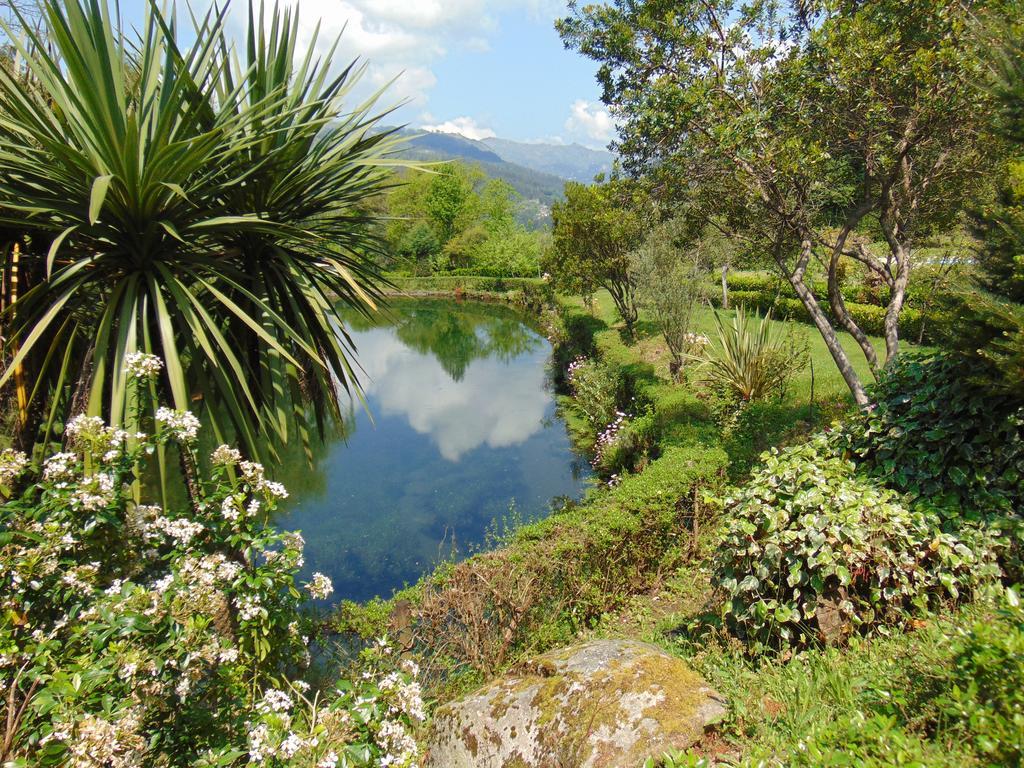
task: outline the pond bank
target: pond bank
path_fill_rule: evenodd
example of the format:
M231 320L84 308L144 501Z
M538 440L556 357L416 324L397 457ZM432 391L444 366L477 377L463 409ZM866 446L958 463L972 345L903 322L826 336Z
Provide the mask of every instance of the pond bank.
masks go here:
M647 447L643 471L624 475L616 486L592 490L581 503L568 502L550 517L506 533L499 548L455 565L447 565L387 601L379 599L362 605L345 603L336 616L337 629L371 638L386 633L398 638L404 649L419 656L432 695L443 702L498 673L522 657L570 642L606 616L625 607L633 596L648 593L683 562L696 559L704 538L703 519L709 514L701 499L704 492L720 487L728 461L706 407L689 392L659 379L650 368L631 358L618 333L587 312L559 302L548 292L551 300L531 305L553 339L556 376L563 375L568 362L581 355L601 357L607 362L625 399L642 401L655 441ZM493 301L517 302L522 287L501 294L489 292ZM440 289L430 291L421 280L416 290L456 297ZM543 292L546 287L539 281L526 289Z

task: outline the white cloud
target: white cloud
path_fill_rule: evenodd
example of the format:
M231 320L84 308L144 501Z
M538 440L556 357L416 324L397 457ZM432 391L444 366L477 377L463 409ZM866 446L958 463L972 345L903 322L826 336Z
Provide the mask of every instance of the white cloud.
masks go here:
M553 396L545 384L547 374L543 363L511 370L508 365L495 358L477 359L469 364L460 380L454 381L434 356L411 350L395 337L391 328L353 333L359 352L359 361L365 373L364 386L366 394L376 398L381 412L384 416L404 416L415 431L429 436L442 456L449 461L458 462L463 455L484 444L496 448L518 445L540 431Z
M605 146L615 137L616 129L615 119L608 110L599 104L580 99L573 103L570 110L570 114L565 123L565 128L569 135L585 144Z
M479 125L471 116L462 116L441 123L430 125L422 125L421 128L426 131L435 132L457 134L473 140L481 140L495 137L496 133L490 129Z
M497 13L509 9L524 9L536 19L552 19L565 9L561 0L284 0L283 5L299 9L302 44L308 48L319 25L316 52L325 58L340 34L342 38L330 64L336 72L357 56L368 63L368 70L356 95L365 97L396 78L396 82L384 93L382 106L390 106L403 100L423 106L436 82L433 66L452 50L485 51L498 28ZM237 39L244 40L246 2L234 2L230 11Z

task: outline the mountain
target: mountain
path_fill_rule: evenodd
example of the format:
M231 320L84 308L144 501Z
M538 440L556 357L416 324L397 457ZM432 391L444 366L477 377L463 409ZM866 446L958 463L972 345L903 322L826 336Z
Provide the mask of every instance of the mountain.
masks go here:
M528 225L542 227L550 222L550 206L562 197L565 180L590 182L596 174L610 170L613 157L612 153L593 150L578 145L530 144L495 138L478 141L456 134L418 131L404 127L398 133L410 139L401 153L407 159L429 162L438 162L456 159L478 164L488 177L505 179L523 198L521 219Z
M401 154L408 159L430 162L437 162L456 159L477 164L490 178L500 178L512 185L525 201L534 201L543 210L548 210L553 202L561 198L565 180L559 176L542 172L504 160L495 152L482 143L454 134L418 132L410 129L401 129L400 134L410 138Z
M489 148L503 160L565 179L587 183L591 182L598 173L608 174L611 170L614 158L611 152L591 149L578 144L564 145L541 143L526 143L497 138L488 138L479 143Z

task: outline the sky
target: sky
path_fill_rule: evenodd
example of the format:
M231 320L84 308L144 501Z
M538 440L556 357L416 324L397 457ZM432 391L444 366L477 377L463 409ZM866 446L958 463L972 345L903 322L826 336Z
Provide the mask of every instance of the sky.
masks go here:
M614 121L599 100L595 63L564 48L552 24L567 11L564 0L283 0L285 5L298 6L303 34L309 42L317 23L321 23L319 50L325 53L338 34L345 30L334 61L339 68L358 55L369 65L358 93L367 94L398 77L382 98L382 106L406 102L390 122L406 123L413 127L452 132L479 139L494 136L521 141L576 142L599 149L614 137ZM239 39L244 26L246 2L233 0L230 25ZM129 23L141 19L144 0L120 0Z

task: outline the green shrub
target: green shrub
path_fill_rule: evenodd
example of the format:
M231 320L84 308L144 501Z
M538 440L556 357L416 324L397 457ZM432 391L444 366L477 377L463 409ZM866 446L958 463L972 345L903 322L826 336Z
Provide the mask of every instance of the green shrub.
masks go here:
M778 319L811 323L810 317L802 302L785 289L785 284L780 294L774 288L769 290L739 290L730 292L730 307L744 307L749 311L770 312ZM934 340L929 333L940 326L942 310L938 307L930 308L927 315L912 307L906 307L901 311L900 332L903 338L916 342L921 338L924 327L924 341ZM846 308L851 317L864 332L873 336L884 336L885 307L846 301ZM826 315L831 316L827 300L818 298ZM824 291L815 293L820 297L824 296Z
M775 274L766 272L733 272L728 274L727 281L730 293L730 303L732 303L734 294L741 292L749 292L763 294L774 294L781 291L783 292L789 289L788 283Z
M1024 410L1015 398L994 393L984 380L976 380L971 365L948 355L926 357L902 355L888 366L873 391L877 406L849 424L843 437L853 456L890 487L942 506L955 506L968 515L998 513L1017 515L1024 504Z
M806 341L802 346L790 329L783 329L772 324L770 314L762 318L756 315L751 318L742 308L738 308L730 323L724 323L718 313L714 314L717 336L704 348L705 380L729 402L743 404L783 396L790 376L803 368L807 360Z
M974 749L991 765L1024 765L1024 610L1015 591L1007 590L1008 602L995 621L989 620L977 623L959 643L950 690L941 696L938 703L952 730L973 744Z
M855 632L863 634L904 619L908 612L922 612L937 599L958 597L991 569L978 565L974 553L954 536L937 531L934 519L919 510L905 508L895 493L855 474L854 464L838 457L823 436L805 445L763 455L764 464L746 486L724 501L725 528L717 551L714 582L727 593L722 615L731 629L746 640L751 649L844 640Z
M616 420L618 409L618 378L612 368L598 359L579 357L570 364L567 371L567 379L574 398L573 405L584 415L591 427L598 431L602 430Z
M606 432L599 436L595 458L593 465L604 477L612 476L616 479L621 473L641 471L656 449L659 435L657 418L652 411L632 419L624 419L603 444L601 438Z

